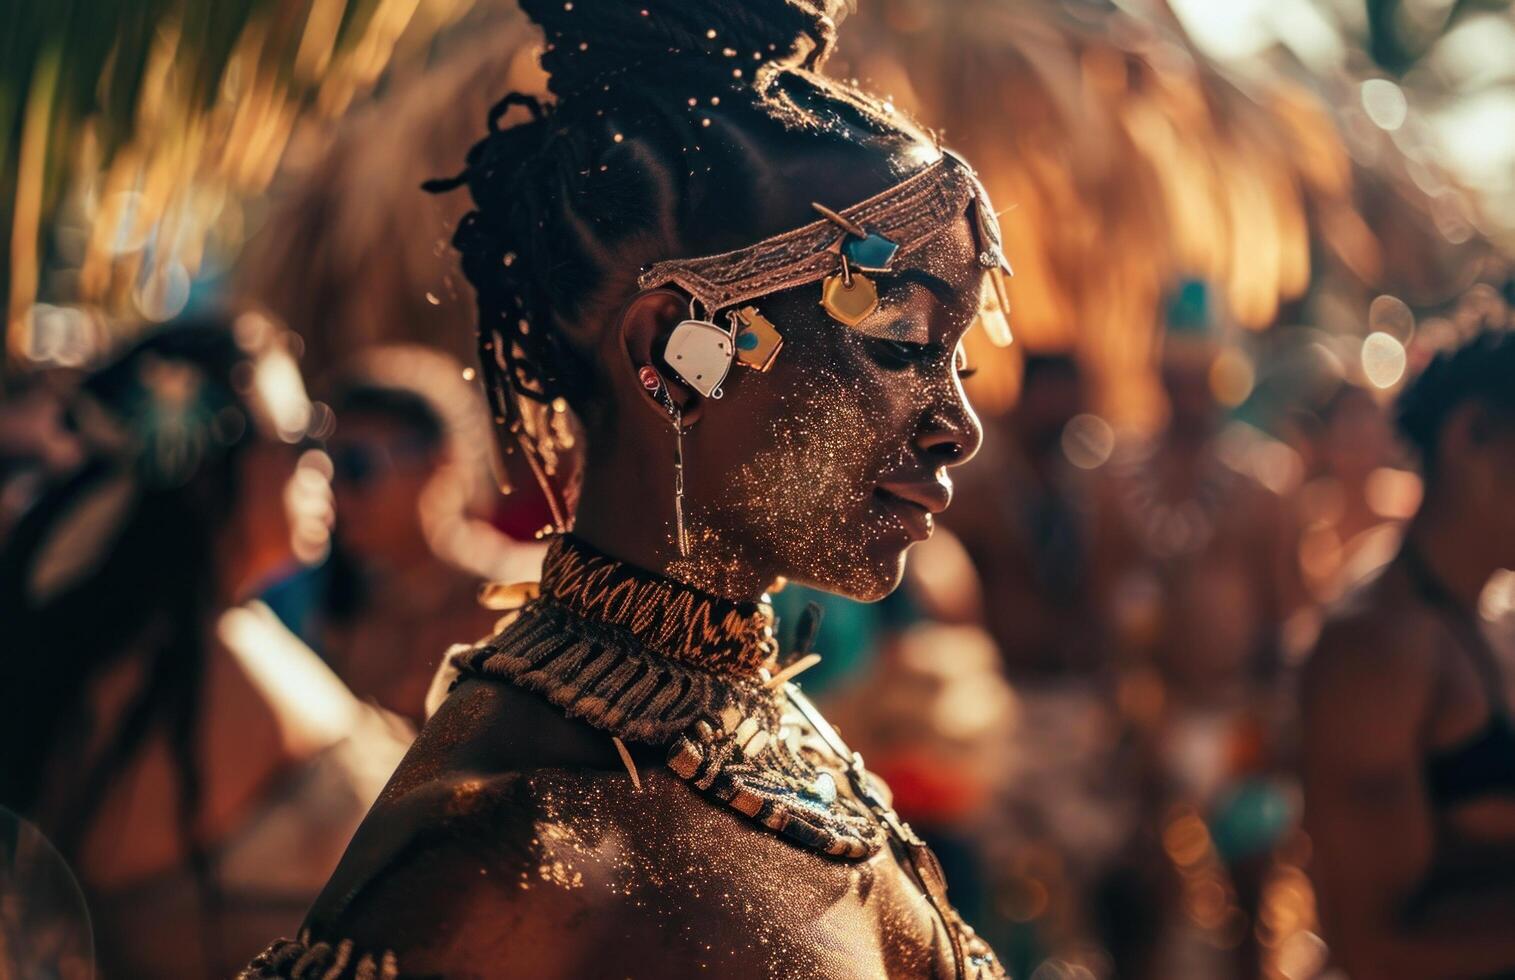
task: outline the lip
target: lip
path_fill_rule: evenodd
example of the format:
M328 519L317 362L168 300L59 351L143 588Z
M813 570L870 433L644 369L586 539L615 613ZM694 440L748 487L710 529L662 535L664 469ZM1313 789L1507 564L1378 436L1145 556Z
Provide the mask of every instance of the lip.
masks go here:
M875 490L875 496L884 507L898 518L906 531L914 540L923 541L932 534L935 516L943 512L950 503L952 492L951 483L944 480L898 481L880 483Z

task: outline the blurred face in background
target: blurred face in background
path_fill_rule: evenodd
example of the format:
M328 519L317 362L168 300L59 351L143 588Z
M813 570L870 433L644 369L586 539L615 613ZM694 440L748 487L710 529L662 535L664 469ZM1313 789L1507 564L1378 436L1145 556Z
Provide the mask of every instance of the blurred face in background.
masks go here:
M1466 438L1458 438L1443 448L1442 466L1461 469L1458 480L1466 489L1465 518L1480 528L1480 535L1489 542L1500 565L1506 568L1515 568L1515 419L1504 417L1475 407L1466 420L1453 424L1467 426Z
M446 462L443 448L405 422L378 414L358 411L342 415L328 448L333 464L333 481L337 518L337 537L343 548L353 557L387 563L404 561L412 557L418 547L426 547L421 521L420 502L424 491Z
M325 554L332 520L332 509L329 467L321 453L302 452L298 447L274 440L260 438L245 447L236 459L236 506L229 531L235 536L224 545L237 551L226 558L236 570L232 585L239 594L252 593L272 582L299 562L314 562Z

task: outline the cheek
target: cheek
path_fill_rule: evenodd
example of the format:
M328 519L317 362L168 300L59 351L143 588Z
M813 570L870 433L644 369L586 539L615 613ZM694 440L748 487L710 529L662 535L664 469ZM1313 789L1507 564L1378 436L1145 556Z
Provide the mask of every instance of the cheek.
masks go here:
M907 443L909 410L876 372L854 367L844 372L818 370L794 379L766 417L754 423L757 436L752 452L728 478L728 493L720 509L711 508L708 524L720 531L748 536L759 546L787 560L838 556L868 539L874 488L879 478L897 461Z

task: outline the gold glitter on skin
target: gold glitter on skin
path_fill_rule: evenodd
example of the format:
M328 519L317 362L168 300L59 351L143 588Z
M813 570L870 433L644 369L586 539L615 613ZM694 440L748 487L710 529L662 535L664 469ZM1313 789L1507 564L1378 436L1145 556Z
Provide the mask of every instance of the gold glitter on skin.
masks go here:
M353 845L358 853L397 855L367 884L341 923L322 922L320 903L311 921L354 940L360 948L391 945L406 937L389 928L364 928L403 909L407 934L434 938L401 951L405 975L457 975L462 962L486 976L658 978L704 974L726 978L774 978L953 977L929 909L887 849L863 863L836 862L753 827L732 810L709 805L663 768L644 762L644 789L634 790L604 736L560 717L550 721L534 712L541 703L525 692L474 682L457 692L423 734L397 778L435 789L451 779L466 791L446 792L446 821L415 821L417 793L404 794L386 827L364 826ZM539 769L460 781L455 774L459 748L479 766L486 751L468 716L482 712L499 717L502 708L570 754L604 745L603 766ZM351 886L339 875L331 892ZM489 963L510 964L491 974Z
M952 353L974 319L981 277L971 230L965 218L920 248L897 258L896 268L928 272L953 288L948 303L908 276L878 275L882 303L867 325L897 326L900 335L923 341L931 353L904 365L891 345L835 323L815 305L819 287L806 286L766 301L762 308L785 336L785 346L773 370L763 375L739 370L728 381L726 399L705 405L704 420L684 437L692 556L669 565L670 576L694 583L736 578L731 571L750 555L763 557L749 580L783 578L866 600L881 598L897 585L909 539L896 516L880 505L873 491L887 478L936 479L943 463L915 444L923 432L934 430L960 444L959 463L976 451L982 433L961 389ZM728 472L711 465L713 448L729 437L732 418L756 432L745 441L757 451ZM755 401L769 406L769 414L758 417L749 406Z

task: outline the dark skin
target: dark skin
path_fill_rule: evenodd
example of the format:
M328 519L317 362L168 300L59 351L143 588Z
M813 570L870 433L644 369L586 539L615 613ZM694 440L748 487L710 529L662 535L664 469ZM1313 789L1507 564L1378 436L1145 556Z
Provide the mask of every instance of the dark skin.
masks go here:
M594 361L602 367L600 406L583 414L590 420L589 446L574 533L608 554L726 597L757 599L779 576L871 602L898 586L909 536L889 493L939 513L951 497L945 469L972 457L982 432L961 388L956 348L976 315L982 279L975 236L966 218L925 245L895 259L902 274L877 276L881 305L858 332L836 323L819 306L819 283L762 299L756 304L783 334L785 346L769 373L733 365L722 400L703 399L653 357L674 326L689 315L688 297L667 289L634 295L596 345ZM857 174L857 165L825 155L793 177L805 193L778 209L789 221L764 231L765 236L816 220L809 200L854 202L893 184L899 177L882 171L839 185L837 173ZM673 520L673 427L665 405L640 385L638 368L650 364L657 368L684 415L688 529L694 546L688 561L678 556ZM902 338L894 342L864 335L863 330Z
M862 863L837 862L789 843L701 797L662 768L664 749L632 746L643 787L635 789L605 733L569 719L535 695L473 679L456 689L425 728L308 919L320 935L352 938L360 948L394 949L407 975L573 977L669 977L705 972L722 977L952 976L938 925L914 879L890 847ZM871 324L908 338L904 343L870 338L837 324L818 306L819 284L761 300L760 307L784 335L785 347L768 374L734 366L721 401L702 399L661 369L684 416L692 555L680 558L673 532L672 427L667 410L642 387L637 374L688 310L688 298L661 289L626 300L592 351L601 375L600 402L587 411L590 446L574 532L607 554L734 599L757 599L779 575L865 599L877 599L898 584L907 547L949 496L945 468L973 455L981 434L958 381L958 344L977 312L982 275L974 232L965 217L895 264L908 273L878 278L883 301ZM897 180L879 175L829 195L842 202L861 199ZM789 206L790 227L810 221L807 201ZM814 159L813 185L837 171Z
M1507 927L1515 914L1515 799L1491 795L1437 808L1426 786L1427 758L1467 743L1485 728L1494 708L1473 656L1445 613L1427 602L1400 559L1347 612L1327 625L1303 681L1305 822L1315 842L1314 876L1321 895L1323 916L1334 955L1352 975L1379 978L1484 978L1515 969L1515 937ZM1507 505L1515 486L1515 427L1493 419L1472 402L1454 410L1444 427L1425 503L1408 531L1408 542L1470 617L1492 572L1515 563L1515 521Z

